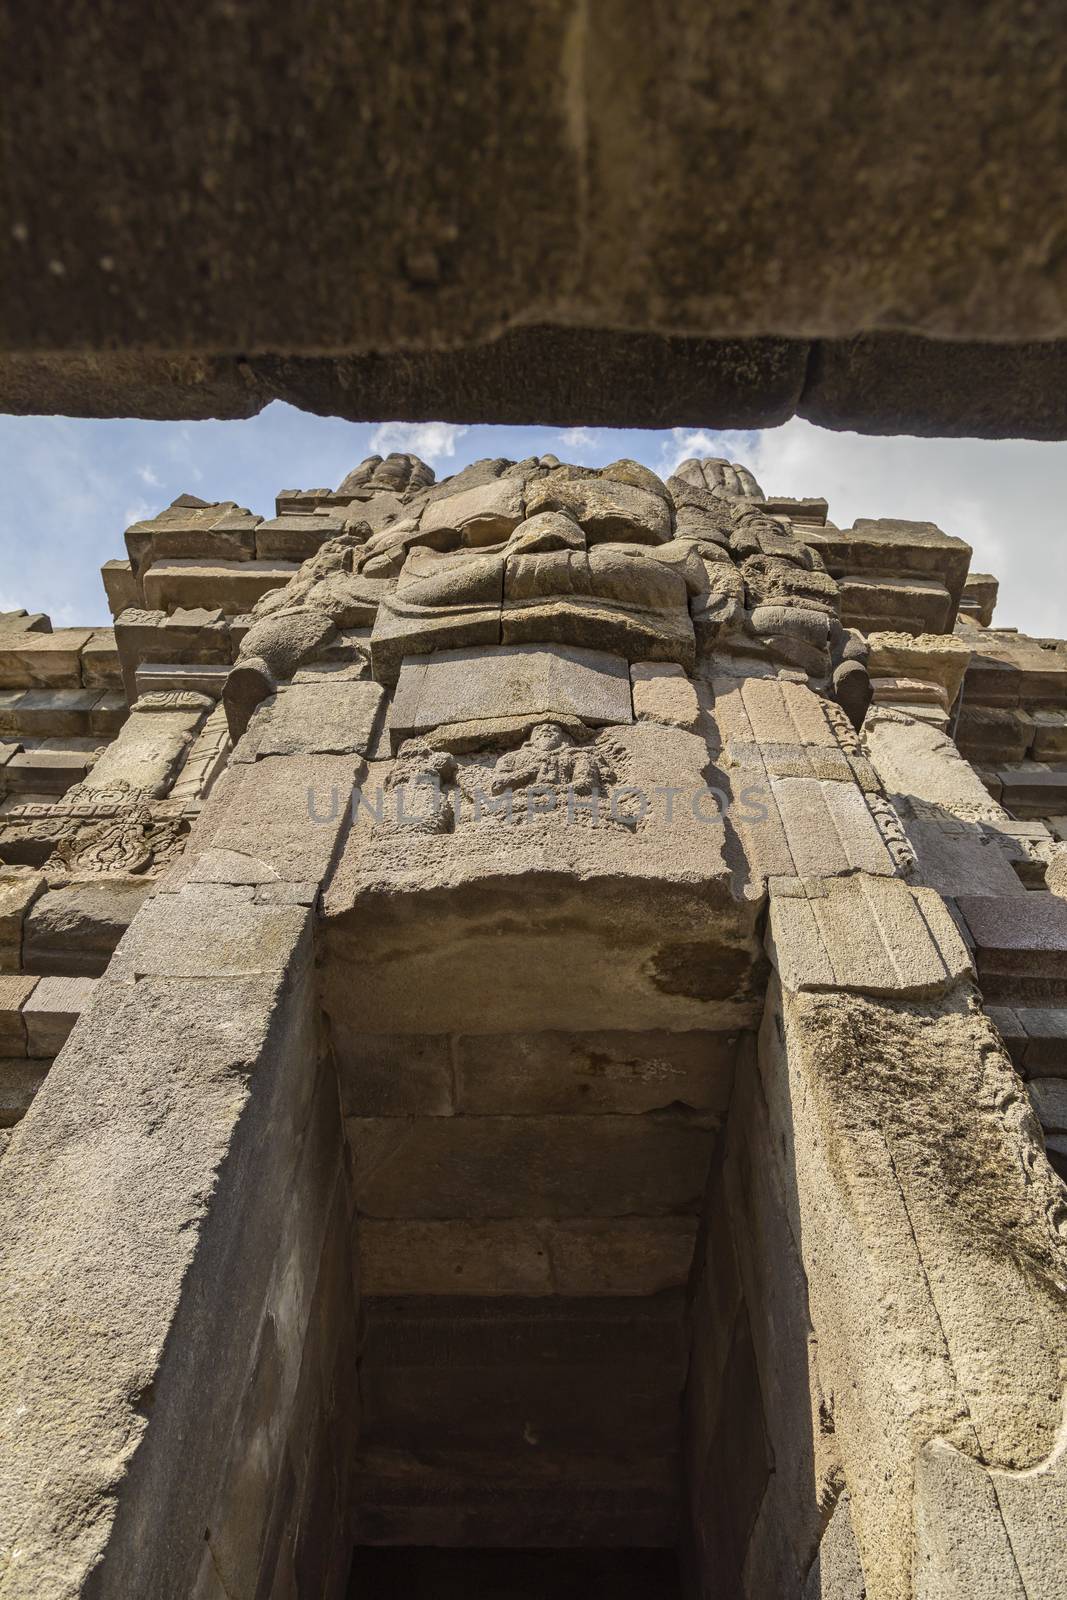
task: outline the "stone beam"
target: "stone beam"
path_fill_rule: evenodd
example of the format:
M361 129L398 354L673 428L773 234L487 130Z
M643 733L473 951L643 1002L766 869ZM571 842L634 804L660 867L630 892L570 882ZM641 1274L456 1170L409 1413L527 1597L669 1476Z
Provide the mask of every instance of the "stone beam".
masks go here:
M0 406L88 415L247 416L276 396L333 415L565 423L771 425L796 412L835 428L1047 437L1066 433L1067 259L1055 235L1066 183L1060 154L1064 41L1055 11L1024 17L1004 0L938 7L916 0L887 8L730 4L669 0L651 28L640 0L538 0L524 8L347 1L312 17L275 6L266 18L210 0L193 30L172 0L143 21L113 0L77 4L60 37L28 7L12 6L3 116L7 128L6 221L0 232ZM240 115L226 112L240 83Z

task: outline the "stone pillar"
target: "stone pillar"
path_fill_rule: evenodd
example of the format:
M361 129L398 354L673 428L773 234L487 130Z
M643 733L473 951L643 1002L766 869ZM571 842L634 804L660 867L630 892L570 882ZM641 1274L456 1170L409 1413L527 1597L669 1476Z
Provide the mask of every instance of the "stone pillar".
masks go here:
M5 1448L0 1469L0 1591L7 1597L126 1596L340 1595L350 1558L351 1458L358 1422L350 1212L334 1071L319 1024L313 957L315 898L348 820L348 798L360 764L352 750L370 737L379 692L363 684L370 710L338 739L306 705L290 738L281 697L272 709L274 738L291 752L258 759L246 748L213 790L187 852L138 913L4 1157L0 1231L3 1346L0 1403ZM324 741L351 753L319 754Z

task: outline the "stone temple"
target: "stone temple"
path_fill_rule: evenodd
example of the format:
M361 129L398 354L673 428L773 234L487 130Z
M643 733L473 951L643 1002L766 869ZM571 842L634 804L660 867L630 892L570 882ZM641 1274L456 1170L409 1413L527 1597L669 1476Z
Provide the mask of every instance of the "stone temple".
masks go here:
M689 1596L721 1600L1063 1600L1067 1588L1067 644L994 627L995 579L969 571L970 547L926 522L829 522L826 501L771 498L740 465L690 459L666 483L630 460L594 471L552 458L482 461L442 483L414 456L367 459L338 488L283 491L273 520L187 496L126 532L127 559L103 568L114 628L52 628L44 615L0 619L0 1121L0 1598L17 1600L341 1600L345 1596Z

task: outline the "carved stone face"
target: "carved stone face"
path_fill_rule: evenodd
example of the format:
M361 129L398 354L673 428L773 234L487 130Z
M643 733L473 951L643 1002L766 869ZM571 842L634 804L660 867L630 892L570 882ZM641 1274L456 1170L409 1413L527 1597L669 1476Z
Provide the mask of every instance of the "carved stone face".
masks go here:
M631 659L669 659L691 666L695 644L688 603L690 595L707 587L703 565L688 542L649 543L646 530L635 527L633 539L590 542L575 516L549 509L526 520L495 546L436 548L419 545L408 548L394 593L383 602L374 634L377 641L402 629L404 651L420 650L417 635L433 633L434 647L472 643L557 643L604 649Z
M572 742L556 724L538 724L532 731L529 737L529 742L538 750L547 753L553 753L566 749Z

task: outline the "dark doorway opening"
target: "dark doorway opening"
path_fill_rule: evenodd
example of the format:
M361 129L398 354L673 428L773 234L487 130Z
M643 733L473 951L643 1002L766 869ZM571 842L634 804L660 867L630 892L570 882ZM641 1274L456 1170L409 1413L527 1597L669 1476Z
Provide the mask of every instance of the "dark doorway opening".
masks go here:
M682 1600L677 1558L671 1549L549 1550L494 1549L448 1549L417 1547L356 1547L349 1589L349 1600L365 1600L370 1596L401 1595L406 1600L587 1600L596 1593L611 1596L611 1600Z

